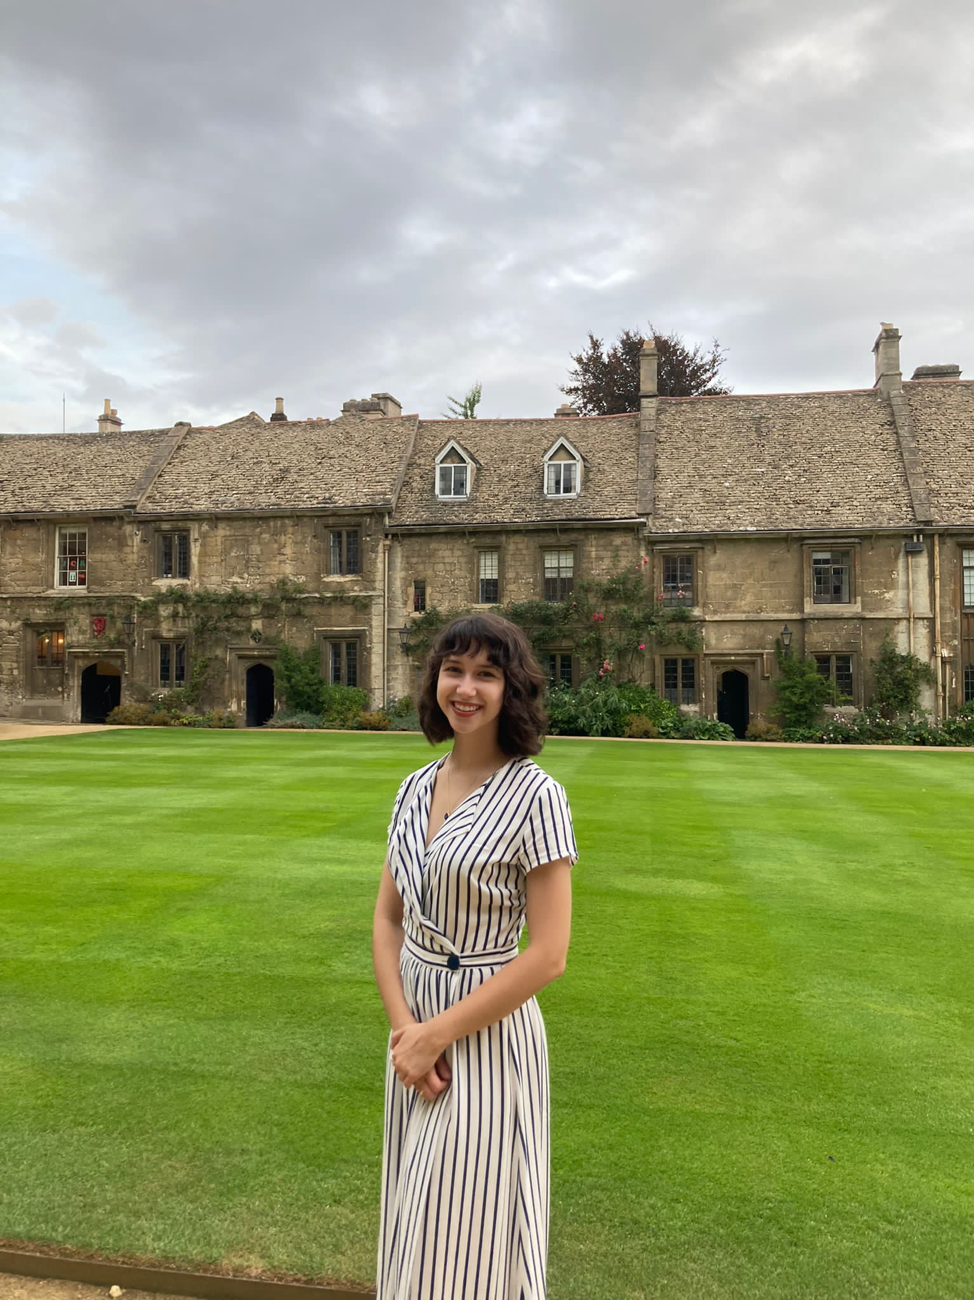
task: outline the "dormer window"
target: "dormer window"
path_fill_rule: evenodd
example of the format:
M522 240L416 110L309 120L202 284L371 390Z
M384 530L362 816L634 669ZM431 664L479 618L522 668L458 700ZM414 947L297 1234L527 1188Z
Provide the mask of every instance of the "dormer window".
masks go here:
M473 467L475 462L453 439L436 456L436 496L441 499L466 499L470 492Z
M565 439L560 439L544 456L544 494L548 497L556 497L577 496L580 489L582 458L576 449Z

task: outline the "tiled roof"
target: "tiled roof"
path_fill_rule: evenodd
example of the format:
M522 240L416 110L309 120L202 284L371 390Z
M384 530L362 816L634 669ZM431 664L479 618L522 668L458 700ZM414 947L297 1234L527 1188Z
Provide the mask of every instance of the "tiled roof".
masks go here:
M173 430L171 429L102 432L83 434L11 435L0 437L0 513L88 512L121 509L134 502L140 477Z
M624 415L611 417L504 420L493 419L420 421L414 449L393 518L393 525L475 524L578 519L630 519L636 516L636 483L638 416ZM560 437L567 438L585 459L579 496L548 499L543 492L543 457ZM438 452L453 438L479 463L467 500L438 500L435 489L435 460Z
M650 523L652 532L734 531L910 525L914 518L890 405L877 391L863 391L744 397L735 395L679 399L660 398L658 404L655 507Z
M368 419L347 415L336 421L265 422L259 418L237 420L213 430L191 429L154 482L140 508L139 514L391 506L394 490L416 426L415 418Z
M974 382L925 380L902 384L910 411L919 453L924 468L934 519L943 524L974 526Z

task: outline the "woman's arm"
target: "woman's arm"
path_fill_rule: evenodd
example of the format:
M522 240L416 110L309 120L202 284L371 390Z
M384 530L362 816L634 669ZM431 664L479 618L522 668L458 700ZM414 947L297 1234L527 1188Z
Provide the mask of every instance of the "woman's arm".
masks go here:
M571 892L571 861L565 858L534 868L526 876L526 917L529 934L529 947L455 1004L418 1028L427 1032L429 1049L439 1053L449 1044L496 1022L512 1012L564 972L570 937L572 897Z
M384 863L374 915L372 949L375 977L392 1029L416 1022L405 999L400 972L400 955L404 936L402 924L403 903L390 872L387 858Z

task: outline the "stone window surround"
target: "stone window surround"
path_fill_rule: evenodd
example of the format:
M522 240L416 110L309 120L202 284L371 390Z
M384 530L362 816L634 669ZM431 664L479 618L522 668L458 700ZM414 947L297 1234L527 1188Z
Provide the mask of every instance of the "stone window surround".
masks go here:
M472 547L472 603L479 608L486 610L492 610L504 600L505 565L505 550L500 535L497 540L478 543ZM480 557L483 552L497 553L498 602L480 602Z
M699 653L678 648L668 653L661 653L656 656L657 685L655 689L662 698L665 698L665 660L677 659L678 664L678 675L677 692L680 698L672 702L681 708L693 706L699 707L701 700L701 657ZM682 697L683 685L683 664L684 660L692 660L694 665L693 673L694 681L693 688L695 699L684 704Z
M59 522L53 525L53 572L51 589L61 594L68 594L75 591L89 592L90 566L90 543L91 529L88 521L81 523ZM83 532L85 536L85 571L86 579L84 585L72 584L59 584L60 540L62 533Z
M151 541L152 569L152 580L176 583L186 583L190 581L193 569L192 557L194 537L190 525L166 524L151 525L151 534L143 539ZM189 573L183 576L172 575L167 577L162 574L162 535L174 535L183 533L187 535L187 561ZM174 542L173 553L173 568L178 566L177 546Z
M315 641L319 644L319 671L323 681L330 684L330 647L332 643L354 641L359 645L356 658L357 686L368 688L369 679L368 670L369 640L367 627L361 624L356 626L320 628L314 630Z
M543 471L542 482L542 491L545 498L551 500L558 500L564 498L575 498L580 495L582 483L582 456L566 437L559 437L544 455L542 466ZM575 464L575 486L572 492L548 492L548 469L549 463L556 454L562 448L570 454L571 460L565 460L554 463Z
M66 624L56 619L24 620L20 651L20 668L21 680L24 684L24 694L27 699L48 698L44 695L37 695L34 690L35 682L35 670L55 676L59 674L62 686L67 682L70 649L65 638L63 663L46 668L38 666L36 662L37 635L47 631L59 631L66 634Z
M363 530L360 524L329 523L325 529L325 541L327 560L327 578L360 578L363 574ZM347 538L349 534L357 534L357 567L350 572L347 568ZM333 555L332 538L333 533L341 533L342 537L341 547L342 561L342 568L338 570L332 568Z
M803 614L818 617L845 617L851 612L861 612L861 546L859 538L845 538L835 539L826 538L819 540L802 540L803 589ZM812 565L812 552L845 550L850 553L850 600L846 602L815 602L814 597L814 583Z
M570 551L572 555L572 574L573 586L580 579L579 566L579 558L580 548L577 542L556 541L538 544L537 561L539 600L545 600L545 566L544 557L547 552L558 551Z
M472 491L475 468L475 463L471 457L456 440L451 438L438 453L434 462L434 490L437 500L444 501L468 501ZM466 492L462 494L440 494L439 473L440 465L453 453L458 455L467 468L466 485Z
M191 677L191 648L189 635L166 635L153 631L149 636L152 658L151 676L154 690L169 690L188 685ZM182 684L175 681L175 653L173 653L171 663L173 679L170 683L164 684L161 679L161 643L167 643L175 647L179 642L185 646L184 655L185 676Z
M554 655L563 657L568 656L571 661L571 683L572 689L578 689L580 677L580 663L579 658L571 644L559 642L558 644L546 646L543 653L543 670L548 678L548 657Z
M704 550L704 543L677 543L654 543L650 558L651 564L654 598L658 599L663 589L664 571L663 556L691 555L693 563L693 604L685 607L698 612L703 604L703 591L705 568L702 562Z
M860 657L858 651L851 646L846 648L840 647L831 647L827 649L820 647L809 648L806 653L817 662L817 656L829 656L833 658L838 654L849 658L852 681L852 707L861 707L862 691L860 668ZM834 685L835 680L834 675L830 670L829 682Z

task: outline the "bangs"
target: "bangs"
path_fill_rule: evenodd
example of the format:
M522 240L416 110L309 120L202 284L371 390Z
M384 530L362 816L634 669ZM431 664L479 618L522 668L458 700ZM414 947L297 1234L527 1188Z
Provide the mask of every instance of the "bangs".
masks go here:
M491 664L502 669L507 667L511 660L511 651L504 639L491 632L484 619L476 616L456 620L446 629L442 639L436 646L436 654L441 661L451 656L474 655L483 650Z

